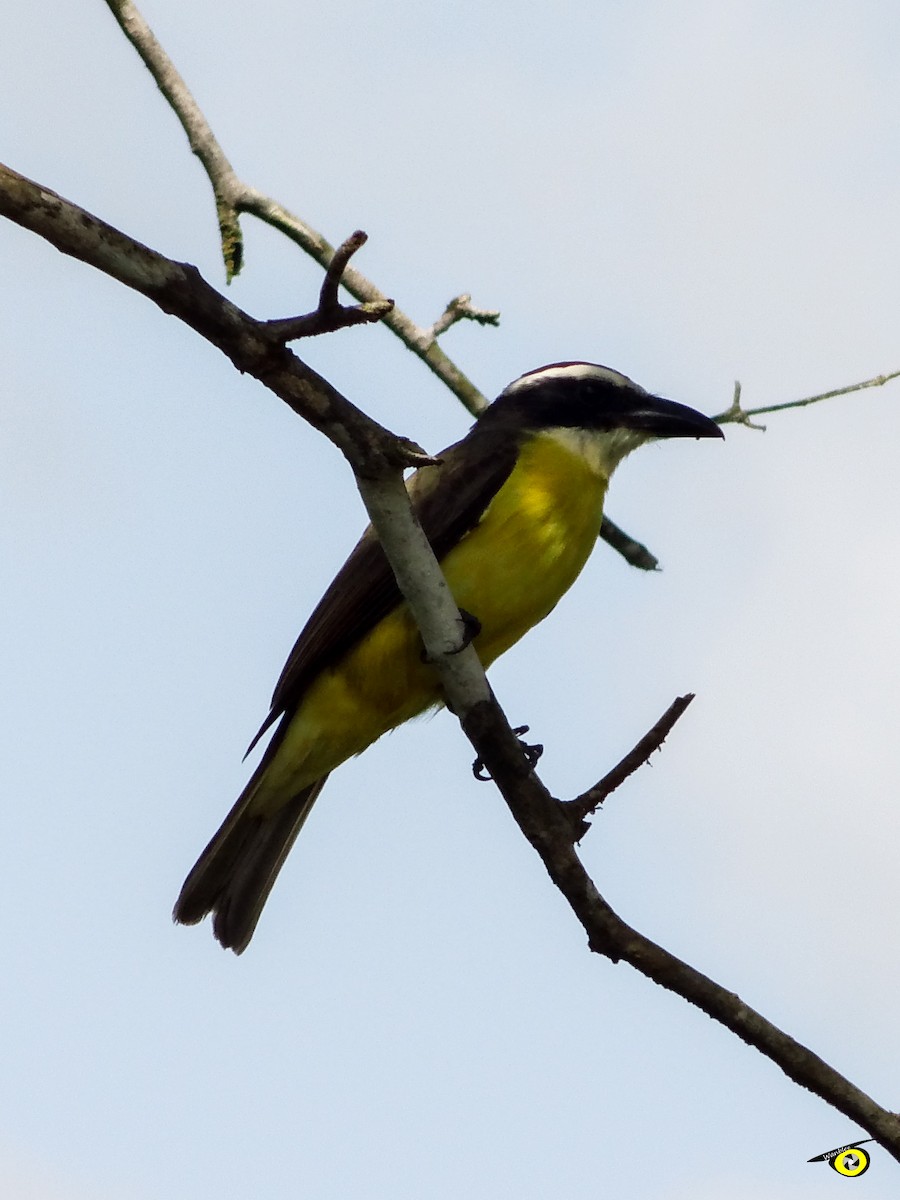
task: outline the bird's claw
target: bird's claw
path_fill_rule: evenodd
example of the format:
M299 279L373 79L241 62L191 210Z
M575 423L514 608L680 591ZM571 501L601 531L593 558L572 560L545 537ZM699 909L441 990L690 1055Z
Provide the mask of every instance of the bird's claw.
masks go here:
M456 654L460 653L473 642L480 633L482 629L482 625L479 619L465 609L460 608L459 611L463 629L462 634L462 641L459 647L450 653Z
M512 729L518 740L531 769L535 767L543 753L545 747L541 744L528 744L522 741L521 736L529 731L529 725L525 725ZM492 777L486 768L483 760L479 757L471 764L474 777L480 781L490 781Z
M481 631L482 625L478 618L464 609L460 609L459 614L462 627L462 636L460 644L453 649L447 652L451 655L459 654L471 644ZM420 660L424 663L429 664L433 661L424 647L420 653Z

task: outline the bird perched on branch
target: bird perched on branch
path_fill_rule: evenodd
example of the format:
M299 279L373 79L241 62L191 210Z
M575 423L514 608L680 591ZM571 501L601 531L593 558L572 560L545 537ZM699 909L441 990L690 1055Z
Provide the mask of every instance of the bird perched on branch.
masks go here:
M618 372L592 363L566 362L541 367L518 378L482 413L466 436L439 456L439 465L419 469L408 482L413 508L436 554L455 600L471 626L475 647L485 668L549 613L579 575L599 535L605 494L614 469L629 452L651 439L723 436L713 420L681 404L652 395ZM437 672L424 659L420 636L375 534L369 527L333 581L298 638L275 689L269 714L250 747L273 725L278 725L250 781L185 881L173 913L175 921L192 925L212 913L215 938L238 954L247 947L277 875L329 774L386 732L443 702Z

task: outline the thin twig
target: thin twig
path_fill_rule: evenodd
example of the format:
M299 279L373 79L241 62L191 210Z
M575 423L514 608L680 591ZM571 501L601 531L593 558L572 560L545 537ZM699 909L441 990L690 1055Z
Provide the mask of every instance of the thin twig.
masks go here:
M362 230L356 230L338 247L326 269L320 292L319 303L320 310L339 306L338 291L351 257L368 241L368 235Z
M344 241L335 253L326 271L320 292L318 308L311 313L291 318L271 320L265 323L265 327L273 337L285 343L305 337L314 336L361 324L381 321L393 309L393 301L387 298L352 306L343 306L338 299L338 291L350 257L367 242L367 235L358 229Z
M198 156L211 182L223 235L223 254L229 279L240 270L243 249L237 215L245 211L282 232L326 269L337 251L321 234L270 197L240 181L190 91L132 0L105 0L120 26L135 48L187 134L193 152ZM383 321L442 381L476 417L488 400L447 356L427 330L421 328L395 305ZM383 302L388 298L360 272L352 269L343 272L341 283L360 303Z
M471 320L482 325L499 325L501 315L499 310L490 310L476 307L471 304L471 294L462 294L449 302L440 318L433 324L429 332L431 337L436 339L455 324L463 320Z
M733 423L738 423L748 428L760 431L765 431L765 426L753 423L750 418L750 413L743 409L740 402L741 398L742 386L740 380L735 380L732 403L727 411L711 419L720 424Z
M900 378L900 369L876 376L867 380L793 401L747 409L743 409L740 404L741 386L739 382L735 382L735 396L729 409L711 418L719 424L740 423L756 429L765 429L765 426L753 425L749 419L755 416L809 406L829 399L850 394L871 388L880 387L895 379Z
M638 541L604 515L602 521L600 536L632 566L645 571L654 571L659 570L659 561L644 544Z
M273 338L284 343L303 338L315 336L362 324L379 322L391 311L392 301L387 300L352 306L337 306L325 309L317 309L310 313L291 318L275 319L265 322L265 326Z
M130 0L107 0L108 5L126 36L132 43L170 106L178 115L192 150L202 164L213 188L226 276L229 281L240 272L243 259L243 240L238 218L239 202L243 187L185 82L147 24L140 12Z
M564 808L573 823L583 822L587 816L593 814L609 795L646 762L655 751L659 750L675 724L695 697L691 692L676 699L656 723L622 759L593 786L574 799L564 803Z

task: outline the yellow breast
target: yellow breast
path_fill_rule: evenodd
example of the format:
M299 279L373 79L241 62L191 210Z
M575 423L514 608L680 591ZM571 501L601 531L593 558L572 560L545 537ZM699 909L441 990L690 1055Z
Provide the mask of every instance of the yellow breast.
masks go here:
M481 523L444 558L442 566L457 603L479 619L483 629L475 643L484 664L488 665L549 613L580 573L598 537L608 476L592 453L594 442L578 433L540 433L524 445L515 468L486 511Z
M474 643L484 665L489 665L549 613L580 573L598 537L608 476L594 455L590 440L577 434L542 433L526 442L514 469L477 524L444 558L441 565L458 605L479 620L482 628ZM335 666L322 672L309 688L260 789L259 804L287 787L298 788L325 774L347 758L362 751L385 732L441 702L441 694L435 670L422 661L422 640L404 603L392 612Z

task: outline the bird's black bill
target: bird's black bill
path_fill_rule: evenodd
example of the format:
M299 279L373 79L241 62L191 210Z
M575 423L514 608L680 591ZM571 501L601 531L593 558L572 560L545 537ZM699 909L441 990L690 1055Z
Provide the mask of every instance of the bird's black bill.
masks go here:
M723 438L724 434L718 424L703 414L685 405L659 397L650 395L634 400L621 422L629 428L660 438L677 437L712 437Z

